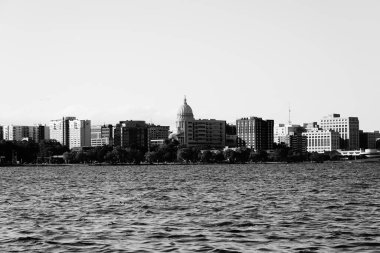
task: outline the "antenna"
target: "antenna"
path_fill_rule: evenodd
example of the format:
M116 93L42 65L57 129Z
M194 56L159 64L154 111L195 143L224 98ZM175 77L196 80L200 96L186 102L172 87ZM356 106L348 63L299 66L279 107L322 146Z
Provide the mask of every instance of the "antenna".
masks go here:
M290 103L289 105L289 109L288 114L289 112L288 124L291 125L291 114Z

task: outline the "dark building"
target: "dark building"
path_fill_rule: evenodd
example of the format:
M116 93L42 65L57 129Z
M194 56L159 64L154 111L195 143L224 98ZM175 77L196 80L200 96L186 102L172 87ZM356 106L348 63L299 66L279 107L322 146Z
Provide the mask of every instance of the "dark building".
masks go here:
M36 143L40 143L41 141L50 139L50 134L49 127L45 125L39 125L35 127L37 128L36 129L34 139Z
M114 145L119 146L125 148L137 148L139 149L148 147L148 129L147 124L143 121L135 121L129 120L131 121L120 121L118 125L117 123L114 130Z
M163 140L168 139L170 127L168 126L163 126L151 124L149 124L148 126L147 124L148 130L148 141L149 145L151 145L151 141L154 140Z
M252 149L256 151L273 149L274 135L274 120L262 120L262 118L254 117L248 118L242 118L237 120L236 125L238 141L238 146L245 146Z
M360 148L363 149L375 149L376 147L376 142L379 138L380 140L380 135L379 131L369 132L363 132L361 129L359 132L359 140Z
M230 124L226 124L226 146L231 147L236 147L238 142L237 139L236 129L236 125Z
M293 153L306 154L307 152L307 137L305 136L300 132L301 133L296 133L288 135L288 145L291 149Z
M0 140L3 140L4 139L3 134L3 126L0 126Z

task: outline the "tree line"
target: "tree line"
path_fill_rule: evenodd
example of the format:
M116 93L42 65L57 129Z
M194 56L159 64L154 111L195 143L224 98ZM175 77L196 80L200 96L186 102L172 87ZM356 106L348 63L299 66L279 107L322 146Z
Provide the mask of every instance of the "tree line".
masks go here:
M86 149L72 150L65 146L54 140L45 140L39 143L24 141L20 142L14 141L0 141L0 162L3 164L11 164L17 161L21 163L68 163L72 164L79 163L100 163L119 164L128 163L139 164L143 162L152 164L169 163L238 163L261 162L302 162L306 161L321 162L329 160L339 160L341 155L336 151L326 152L322 154L316 152L312 153L301 153L295 152L283 144L275 145L272 152L258 151L244 147L235 148L220 150L214 150L207 146L188 147L181 145L178 141L167 139L163 145L151 147L150 150L135 147L123 148L118 146L114 147L108 145Z

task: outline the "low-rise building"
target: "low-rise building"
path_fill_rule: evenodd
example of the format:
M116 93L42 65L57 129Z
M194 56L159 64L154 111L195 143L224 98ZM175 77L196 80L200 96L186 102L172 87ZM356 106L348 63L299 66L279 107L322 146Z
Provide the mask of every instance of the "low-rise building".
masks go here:
M359 132L360 145L360 149L375 149L376 147L376 142L379 138L380 140L380 135L379 131L369 132L363 132L361 129Z
M340 149L340 137L339 133L332 130L323 130L316 128L314 129L309 129L309 131L305 132L302 133L302 135L307 137L307 151L310 152L314 152L323 153L326 151L331 151Z

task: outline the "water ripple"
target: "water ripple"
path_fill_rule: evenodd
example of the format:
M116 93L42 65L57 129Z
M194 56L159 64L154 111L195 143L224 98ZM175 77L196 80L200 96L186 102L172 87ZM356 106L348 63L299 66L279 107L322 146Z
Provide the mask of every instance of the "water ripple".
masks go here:
M80 166L66 167L0 168L0 252L151 252L380 252L380 171L377 164L338 164L256 165L163 166L98 167Z

